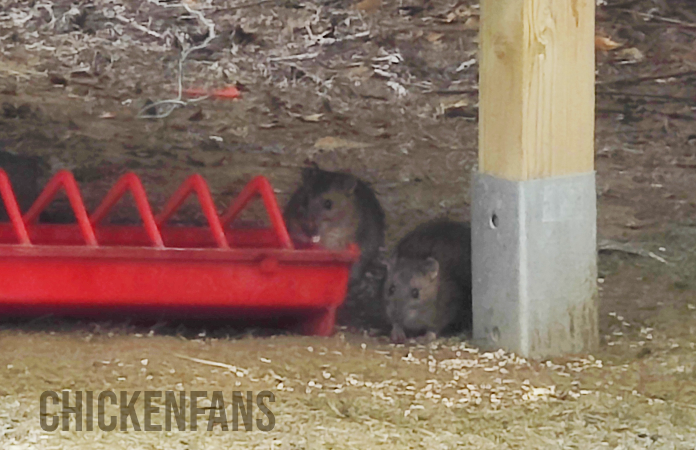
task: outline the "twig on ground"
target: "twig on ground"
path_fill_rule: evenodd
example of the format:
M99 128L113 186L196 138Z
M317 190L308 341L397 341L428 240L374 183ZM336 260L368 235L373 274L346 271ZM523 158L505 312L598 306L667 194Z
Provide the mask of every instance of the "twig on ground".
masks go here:
M129 19L121 15L116 15L115 18L123 23L128 24L141 31L156 38L160 39L163 37L162 34L156 32L138 23L134 19Z
M178 358L187 360L201 364L214 367L223 368L228 370L238 376L244 376L247 372L247 370L238 367L230 364L191 357L184 355L178 354L173 355Z
M640 111L640 114L649 114L661 116L666 117L671 119L675 119L695 121L696 119L696 115L692 115L676 113L672 113L650 109L645 108ZM594 111L597 113L608 114L627 114L627 109L610 108L598 108Z
M192 52L205 48L216 36L214 22L207 19L201 11L195 10L185 3L176 5L184 7L190 14L197 16L200 21L208 28L208 34L205 40L201 44L194 46L182 51L179 60L178 69L178 96L174 99L160 101L147 105L141 109L137 116L139 118L155 118L155 119L168 117L178 106L185 106L190 103L205 100L207 96L193 100L183 101L183 63ZM156 108L163 105L169 105L170 108L160 114L151 115L146 113L152 108ZM149 0L153 3L160 5L159 1L155 0Z
M686 70L688 71L683 71L665 74L649 75L633 77L626 77L617 79L609 80L597 81L596 85L619 85L626 84L639 83L645 81L651 81L660 79L679 78L686 77L692 75L696 75L696 70Z
M263 5L265 4L274 2L276 0L260 0L260 1L245 3L237 5L232 5L226 8L229 11L237 10L245 8Z
M637 93L616 91L604 91L598 90L595 95L608 96L619 97L623 96L627 97L640 98L653 99L660 100L671 101L690 104L696 104L696 98L679 97L667 95Z
M274 57L268 58L269 62L274 62L294 60L298 60L311 59L316 57L320 54L317 52L311 52L313 53L308 53L293 55Z
M434 90L424 92L424 94L445 95L443 96L450 95L474 94L476 94L480 91L476 88L470 88L468 89Z
M696 29L696 24L682 21L677 19L659 16L651 13L645 13L637 11L631 9L617 8L617 10L625 12L632 13L645 18L649 19L653 19L667 23L680 26L687 28L691 28Z
M617 3L605 3L602 8L609 9L624 9L630 6L632 6L639 2L641 0L628 0L628 1Z
M611 240L605 239L598 242L598 251L615 251L654 259L664 264L670 264L667 260L651 251L646 250L627 243L623 243Z

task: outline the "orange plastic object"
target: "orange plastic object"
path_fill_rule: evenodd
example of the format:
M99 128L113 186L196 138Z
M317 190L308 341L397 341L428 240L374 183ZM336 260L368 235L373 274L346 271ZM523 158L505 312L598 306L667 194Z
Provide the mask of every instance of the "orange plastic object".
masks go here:
M103 316L117 311L161 317L232 318L272 319L273 323L289 324L305 334L330 335L334 327L335 312L345 297L350 269L359 256L358 246L351 245L344 251L317 249L294 249L270 184L263 176L253 178L222 216L218 216L206 181L198 175L190 176L172 196L159 214L154 215L141 182L134 173L122 176L92 214L88 215L75 179L70 172L61 171L52 178L31 208L22 217L7 174L0 169L0 194L8 212L9 222L0 223L0 315L28 315L45 314ZM261 196L272 226L268 229L230 228L231 223L257 194ZM37 224L38 217L62 188L66 193L77 220L76 224ZM166 224L188 196L195 193L208 223L207 227L179 227ZM104 219L121 198L130 190L142 220L142 225L103 225Z
M214 98L223 99L234 99L240 96L240 91L234 86L228 86L221 89L216 89L210 90L199 88L192 88L184 89L182 93L190 97L198 97L209 96Z

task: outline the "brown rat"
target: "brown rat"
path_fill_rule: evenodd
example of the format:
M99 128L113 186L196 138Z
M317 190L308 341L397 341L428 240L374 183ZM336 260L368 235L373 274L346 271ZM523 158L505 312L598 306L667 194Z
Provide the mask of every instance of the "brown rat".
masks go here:
M388 273L384 286L384 296L387 307L387 314L392 325L391 339L396 342L403 342L410 335L426 333L430 339L444 332L471 330L471 232L469 224L445 220L437 220L422 224L407 234L398 244L388 263Z
M374 192L365 182L350 174L322 170L317 167L302 170L302 183L289 200L284 211L284 217L292 240L300 247L316 244L325 248L337 250L343 249L350 243L357 243L361 252L360 260L354 264L351 274L351 281L357 281L362 277L369 264L375 260L384 244L385 224L384 212Z

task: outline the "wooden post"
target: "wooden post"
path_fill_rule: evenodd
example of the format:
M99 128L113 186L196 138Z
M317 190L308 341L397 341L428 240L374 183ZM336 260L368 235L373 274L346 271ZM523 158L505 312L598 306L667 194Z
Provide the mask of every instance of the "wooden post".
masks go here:
M528 356L542 356L591 350L597 343L596 242L596 202L594 169L594 0L481 0L479 170L473 184L472 231L474 288L474 336L489 345L506 348Z

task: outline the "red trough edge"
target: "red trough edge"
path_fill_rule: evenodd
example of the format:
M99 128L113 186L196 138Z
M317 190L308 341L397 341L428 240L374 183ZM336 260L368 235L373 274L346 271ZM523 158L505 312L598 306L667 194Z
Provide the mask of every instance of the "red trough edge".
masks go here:
M343 251L294 248L271 185L265 177L259 175L250 181L222 215L218 215L207 182L198 173L187 178L169 199L160 213L154 216L141 180L132 171L122 176L90 216L87 212L77 182L69 171L59 171L48 183L23 217L6 171L0 170L0 193L10 222L0 224L0 311L35 314L45 310L60 313L71 311L105 311L109 308L141 308L145 310L178 309L186 318L209 308L215 318L229 309L243 313L248 312L272 319L288 312L296 320L295 327L306 334L330 335L333 330L336 309L343 302L347 289L350 267L359 258L359 248L353 244ZM54 199L61 189L65 190L78 224L37 224L38 216ZM187 198L195 192L208 223L207 227L182 227L165 225ZM270 229L229 228L257 193L261 197L271 225ZM102 225L103 220L127 192L131 193L142 221L142 226Z

